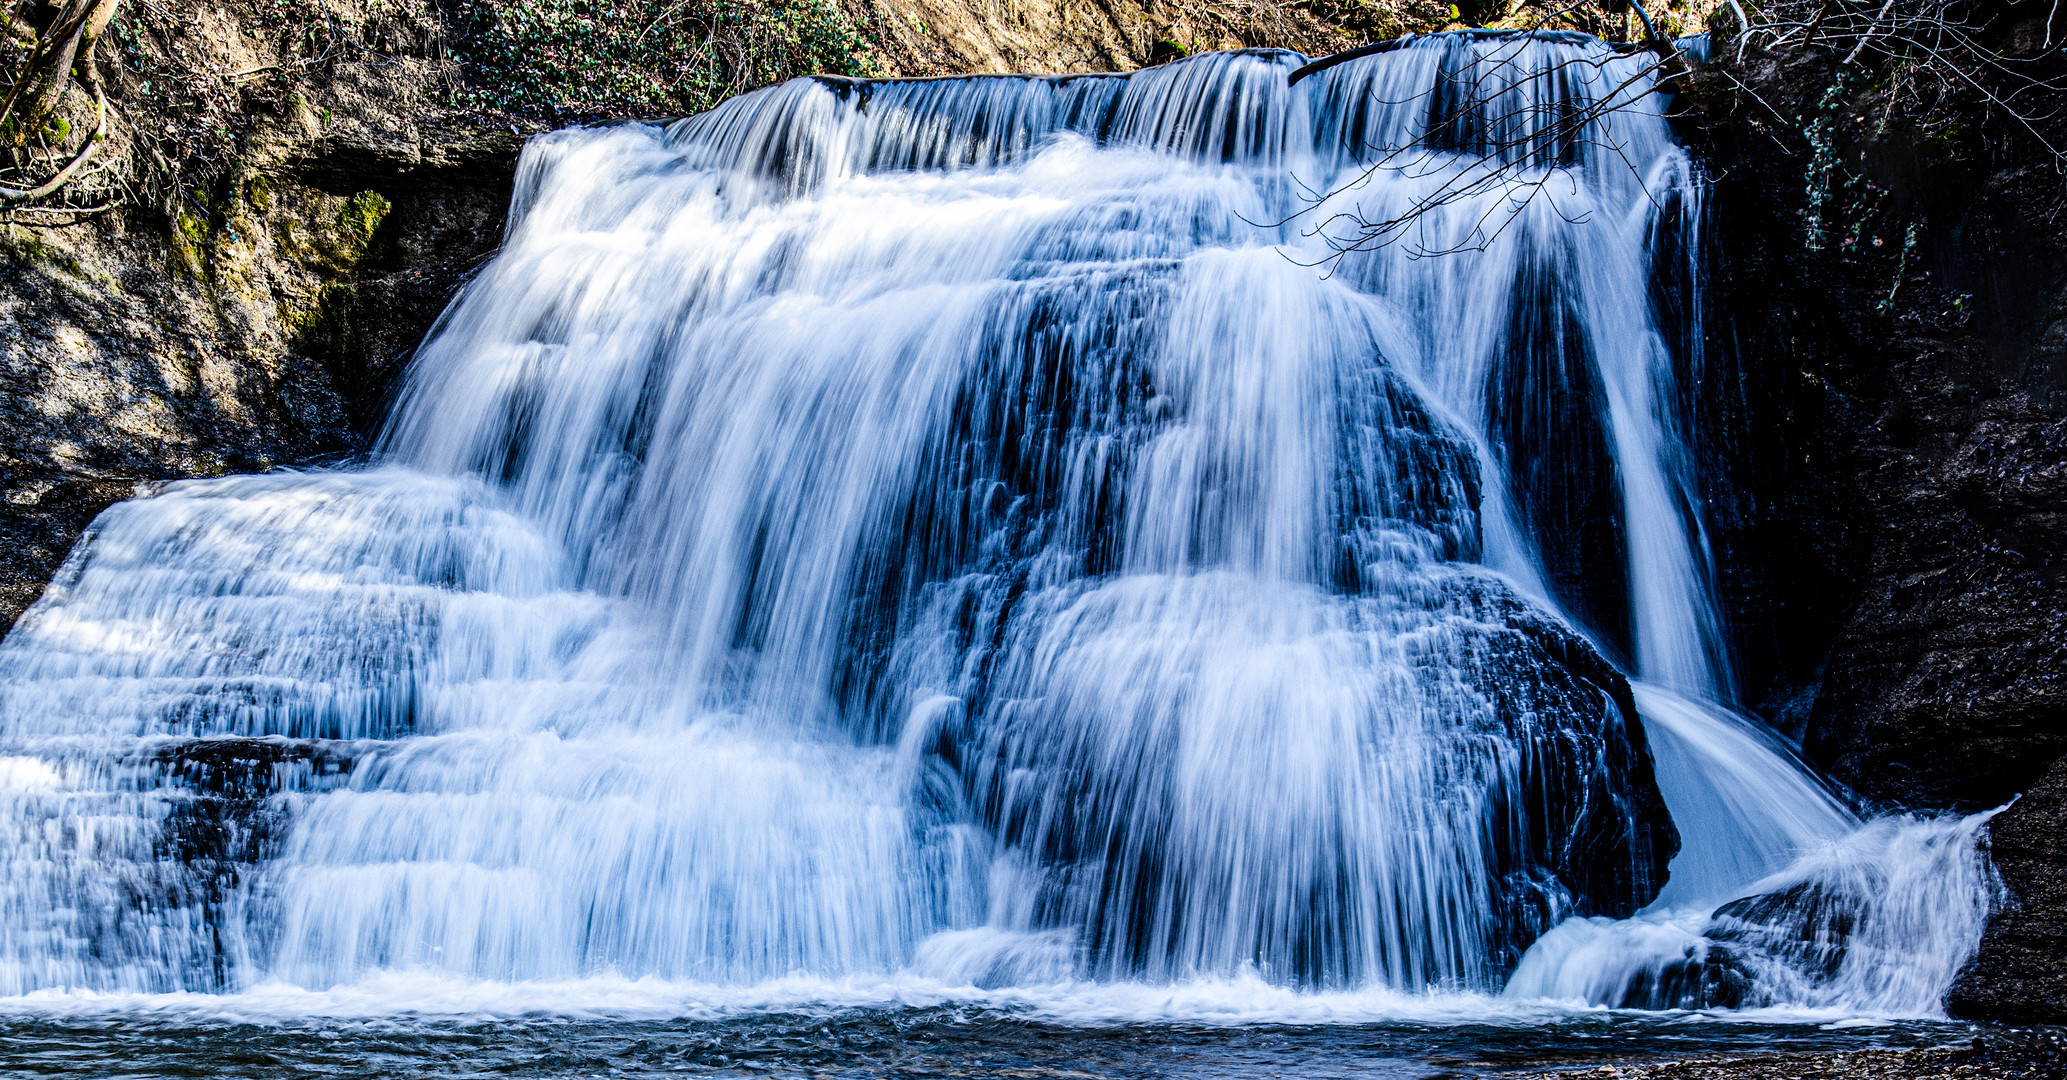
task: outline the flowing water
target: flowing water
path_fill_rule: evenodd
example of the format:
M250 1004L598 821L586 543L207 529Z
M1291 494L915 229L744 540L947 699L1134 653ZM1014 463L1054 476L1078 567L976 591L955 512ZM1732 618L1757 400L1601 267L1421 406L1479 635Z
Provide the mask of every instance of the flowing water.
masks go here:
M1699 371L1701 179L1663 120L1642 61L1578 36L1434 35L1291 82L1294 53L1211 54L1124 76L791 81L678 123L560 131L526 148L503 252L463 292L416 357L374 460L358 468L175 483L110 509L0 651L0 1035L27 1059L109 1025L151 1039L347 1037L413 1017L409 1046L464 1056L483 1023L521 1042L545 1014L571 1046L694 1042L691 1064L811 1043L872 1048L781 1067L883 1072L903 1037L1024 1062L1023 1041L1057 1024L1118 1075L1235 1072L1257 1031L1294 1031L1275 1066L1411 1043L1424 1073L1446 1045L1560 1047L1612 1029L1665 1053L1699 1016L1707 1046L1736 1045L1752 1023L1930 1021L1998 889L1969 819L1861 819L1758 723L1738 715L1686 436L1685 393Z

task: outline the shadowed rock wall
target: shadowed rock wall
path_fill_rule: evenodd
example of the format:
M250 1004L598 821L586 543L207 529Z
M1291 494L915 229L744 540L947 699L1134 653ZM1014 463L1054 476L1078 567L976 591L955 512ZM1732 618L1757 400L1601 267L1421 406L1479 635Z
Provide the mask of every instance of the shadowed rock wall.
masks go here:
M1717 179L1710 214L1710 333L1699 401L1709 511L1747 706L1801 742L1808 757L1878 808L1978 810L2034 793L1998 821L1996 855L2024 911L1999 920L1953 1001L1975 1015L2032 1018L2067 1019L2067 952L2007 943L2067 917L2061 861L2033 838L2066 830L2067 674L2067 222L2067 181L2038 136L2063 146L2059 121L2041 120L2039 133L1955 94L1934 114L1909 109L1879 80L1841 81L1836 56L1730 56L1693 78L1686 125ZM2043 35L2008 18L1995 24L1998 45L2033 56ZM1830 139L1820 152L1809 137L1820 119Z

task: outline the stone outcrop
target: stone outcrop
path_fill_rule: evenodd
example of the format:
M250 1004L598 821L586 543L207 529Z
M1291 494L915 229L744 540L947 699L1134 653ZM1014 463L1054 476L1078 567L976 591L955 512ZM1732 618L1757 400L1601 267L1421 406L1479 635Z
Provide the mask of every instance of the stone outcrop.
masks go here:
M33 601L93 515L147 483L348 457L365 449L390 380L460 282L498 243L521 136L512 124L457 113L440 103L451 64L437 57L435 26L421 12L350 24L389 51L317 66L280 47L289 37L245 33L264 13L188 3L115 28L124 46L104 45L103 76L119 116L102 184L116 191L157 190L166 205L141 196L99 215L25 209L0 226L0 562L0 631ZM300 72L290 91L250 83L285 66Z
M2055 768L2012 806L1990 821L1990 850L2018 902L1995 915L1979 953L1952 990L1948 1004L1955 1014L2013 1024L2058 1024L2063 1017L2062 1003L2067 1001L2067 769Z
M0 628L36 597L82 527L106 504L129 496L139 483L267 468L357 453L377 422L387 384L459 283L498 240L517 144L506 137L440 144L320 149L304 158L244 172L219 208L221 220L168 247L151 231L0 229L0 261L10 285L0 291L0 496L10 505L0 522L8 553L0 562Z
M1704 468L1723 594L1745 674L1744 703L1801 740L1806 754L1871 806L1976 811L2033 793L1997 821L1996 857L2023 908L1998 921L1953 1002L1977 1017L2067 1020L2067 953L2025 943L2067 919L2061 862L2032 839L2067 829L2067 800L2054 793L2067 776L2067 618L2067 189L2039 134L2060 145L2056 119L2037 132L1956 96L1932 122L1906 113L1867 80L1843 84L1833 56L1731 56L1696 75L1685 101L1689 131L1717 178L1710 218L1711 318L1701 396ZM1979 989L2014 978L2026 991L2015 1008ZM2012 24L1997 28L2010 49L2030 35Z
M0 291L0 494L10 505L0 522L8 553L0 562L0 627L33 601L79 531L98 510L145 483L348 456L364 448L390 380L463 277L497 242L517 146L507 135L432 143L345 146L285 143L283 160L246 168L216 207L221 219L164 245L163 234L122 228L0 231L0 258L10 285Z
M1702 397L1711 518L1751 708L1803 740L1809 756L1868 799L1906 807L1976 809L2003 804L2067 749L2067 700L2067 411L2067 267L2061 181L2029 138L1981 124L1966 144L1919 146L1897 131L1838 151L1868 205L1833 209L1821 250L1810 250L1804 192L1813 155L1801 137L1833 79L1831 58L1753 57L1742 68L1700 76L1691 124L1717 178L1711 217L1713 306ZM1857 116L1877 103L1847 98L1842 109Z

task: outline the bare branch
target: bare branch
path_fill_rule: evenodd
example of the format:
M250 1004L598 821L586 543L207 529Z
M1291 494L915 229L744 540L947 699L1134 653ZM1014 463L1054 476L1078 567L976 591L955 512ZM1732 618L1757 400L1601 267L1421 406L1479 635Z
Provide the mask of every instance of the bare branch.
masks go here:
M1579 152L1605 150L1636 170L1609 130L1612 114L1640 106L1660 84L1689 70L1682 55L1671 45L1655 39L1648 51L1656 58L1613 73L1613 85L1598 88L1584 103L1558 96L1546 99L1508 97L1526 81L1514 69L1532 35L1525 32L1480 34L1474 44L1494 42L1490 55L1480 55L1466 72L1443 72L1436 87L1418 96L1442 95L1456 104L1448 117L1430 100L1431 122L1411 141L1397 147L1352 146L1352 151L1377 157L1332 191L1311 194L1310 214L1340 194L1366 186L1383 173L1410 179L1440 176L1440 183L1414 197L1408 206L1382 219L1365 218L1356 212L1336 212L1307 227L1306 235L1322 237L1332 251L1322 262L1336 261L1351 252L1389 246L1409 236L1410 227L1442 207L1475 200L1485 203L1464 234L1437 246L1411 245L1410 259L1487 248L1541 197L1569 222L1586 219L1566 213L1551 189L1552 183L1573 181L1568 167ZM1629 65L1628 54L1574 52L1527 74L1536 78L1555 77L1581 68L1598 77L1612 65ZM1398 46L1391 44L1324 59L1294 73L1312 75L1347 60ZM1472 137L1460 139L1457 123L1467 123Z

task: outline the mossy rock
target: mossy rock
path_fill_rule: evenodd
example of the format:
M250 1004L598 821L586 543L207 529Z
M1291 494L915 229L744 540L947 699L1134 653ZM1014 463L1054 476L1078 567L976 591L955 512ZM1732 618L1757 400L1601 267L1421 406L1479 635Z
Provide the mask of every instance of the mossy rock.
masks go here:
M354 258L370 245L381 224L394 205L378 191L365 190L349 198L339 215L339 222L348 241L355 247Z
M208 238L208 226L203 220L182 210L177 214L169 241L169 247L178 260L179 268L197 280L204 276L206 269L205 255Z

